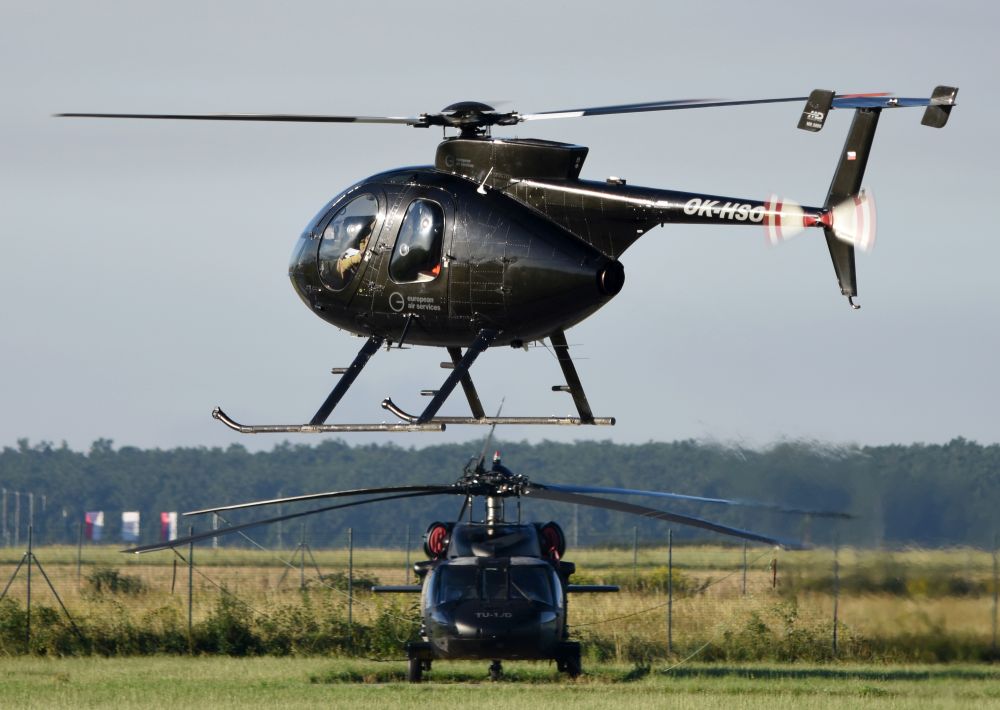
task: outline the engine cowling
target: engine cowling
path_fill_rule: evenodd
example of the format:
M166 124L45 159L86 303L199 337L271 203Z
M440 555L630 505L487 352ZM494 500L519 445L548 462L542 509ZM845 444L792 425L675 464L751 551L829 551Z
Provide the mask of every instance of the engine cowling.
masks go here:
M566 539L562 529L557 523L551 521L539 526L538 530L543 556L554 561L559 561L563 557L566 547Z
M423 538L423 546L425 554L431 559L440 559L446 556L450 540L453 523L446 523L435 521L428 526Z

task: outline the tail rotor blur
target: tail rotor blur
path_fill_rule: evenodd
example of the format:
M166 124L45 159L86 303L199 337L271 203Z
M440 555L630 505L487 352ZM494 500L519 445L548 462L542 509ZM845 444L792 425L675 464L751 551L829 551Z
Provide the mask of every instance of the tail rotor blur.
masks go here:
M830 226L833 234L838 240L850 244L863 251L868 252L874 247L876 234L876 209L874 197L870 190L863 190L858 194L844 200L833 207L831 211L832 219Z

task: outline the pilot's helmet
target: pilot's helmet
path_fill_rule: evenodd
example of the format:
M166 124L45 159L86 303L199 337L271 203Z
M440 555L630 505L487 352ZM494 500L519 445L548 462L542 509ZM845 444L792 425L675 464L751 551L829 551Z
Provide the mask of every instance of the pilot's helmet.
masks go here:
M374 217L370 216L352 216L344 218L343 223L343 229L346 236L346 243L356 248L370 235L372 226L374 222Z

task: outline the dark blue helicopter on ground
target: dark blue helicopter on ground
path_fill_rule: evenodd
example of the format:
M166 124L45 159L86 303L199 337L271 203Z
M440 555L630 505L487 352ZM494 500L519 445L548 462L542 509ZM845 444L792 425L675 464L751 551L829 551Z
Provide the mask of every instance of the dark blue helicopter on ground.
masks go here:
M248 528L364 504L442 495L462 496L463 502L455 522L433 522L424 536L424 550L430 559L414 564L419 584L374 587L376 593L420 593L421 640L407 644L408 680L418 682L435 660L491 659L490 676L496 680L502 673L501 660L554 659L559 671L574 677L581 673L580 644L569 637L567 617L569 594L618 591L616 586L572 584L575 565L563 559L566 548L565 536L557 522L538 523L521 521L521 499L537 499L596 507L694 527L757 542L793 548L802 547L796 543L690 516L613 499L606 496L642 496L699 503L752 507L819 517L849 518L845 513L784 507L762 503L624 488L539 483L507 469L496 454L490 467L485 467L485 455L471 460L456 483L445 485L409 485L327 492L203 509L185 515L216 513L262 506L355 497L363 499L231 526L167 542L126 550L137 553L161 550L242 531Z

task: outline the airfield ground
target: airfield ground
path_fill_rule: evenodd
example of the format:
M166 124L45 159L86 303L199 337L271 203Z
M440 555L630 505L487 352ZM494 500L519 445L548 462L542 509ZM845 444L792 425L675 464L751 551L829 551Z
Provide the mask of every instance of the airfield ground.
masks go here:
M482 664L456 663L441 668L436 680L416 687L403 682L404 664L312 658L182 658L178 657L49 659L21 657L4 659L0 666L0 697L4 708L84 708L211 707L220 709L258 707L307 708L319 707L386 708L406 707L519 709L574 708L766 708L770 710L848 707L885 708L1000 708L1000 667L983 665L941 666L775 665L684 665L667 672L667 666L654 666L647 671L623 665L596 666L576 682L558 677L549 664L509 664L508 679L494 684L486 680Z

